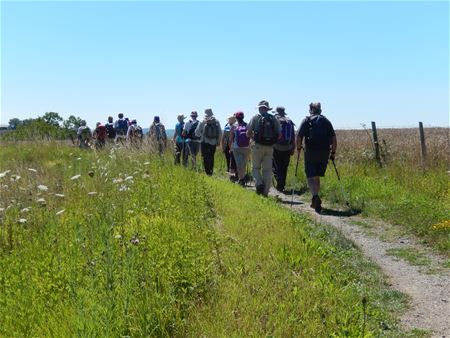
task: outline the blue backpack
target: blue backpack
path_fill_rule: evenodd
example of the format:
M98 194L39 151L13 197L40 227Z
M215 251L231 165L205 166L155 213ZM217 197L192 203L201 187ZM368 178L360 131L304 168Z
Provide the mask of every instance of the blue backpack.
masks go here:
M307 118L308 130L305 136L305 142L308 149L316 151L322 151L329 150L330 146L329 127L329 121L324 116L320 115L314 115Z
M128 125L127 121L123 119L119 119L118 121L118 125L117 132L122 135L126 134L128 130Z
M279 120L281 128L281 139L278 140L277 144L282 145L291 145L293 140L293 136L295 132L294 128L294 124L289 118L285 117L280 117Z

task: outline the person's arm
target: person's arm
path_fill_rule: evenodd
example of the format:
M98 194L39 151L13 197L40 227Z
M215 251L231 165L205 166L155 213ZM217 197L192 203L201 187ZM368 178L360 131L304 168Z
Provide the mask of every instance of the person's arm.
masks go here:
M230 144L229 148L230 148L229 152L232 153L233 149L233 145L235 136L234 137L236 128L233 124L233 127L232 125L230 129L229 144Z
M220 142L222 138L223 133L221 127L219 120L218 122L217 120L217 124L216 126L218 129L218 136L216 142L217 143L216 146L220 146Z
M200 121L196 128L195 132L195 136L197 137L201 137L201 136L203 132L203 128L205 123L203 120L201 123Z
M253 124L255 123L254 121L254 117L252 117L247 126L247 131L246 133L247 137L252 138L254 137L254 133L253 128L254 130Z
M176 143L176 139L178 135L178 130L176 125L175 129L174 134L172 139L173 143Z

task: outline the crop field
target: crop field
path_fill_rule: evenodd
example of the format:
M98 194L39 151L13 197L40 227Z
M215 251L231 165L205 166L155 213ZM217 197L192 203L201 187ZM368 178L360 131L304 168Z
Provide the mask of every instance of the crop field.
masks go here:
M402 337L415 334L402 332L398 326L398 316L406 307L405 296L389 288L376 267L361 256L358 250L335 231L282 208L271 199L265 199L217 177L212 178L172 164L171 154L161 158L143 150L126 150L84 151L60 143L37 142L22 144L3 144L0 150L0 271L0 336L9 337L39 336L49 337L88 336L115 337L119 336L192 337L292 336L303 337ZM217 170L222 165L221 154L217 154Z

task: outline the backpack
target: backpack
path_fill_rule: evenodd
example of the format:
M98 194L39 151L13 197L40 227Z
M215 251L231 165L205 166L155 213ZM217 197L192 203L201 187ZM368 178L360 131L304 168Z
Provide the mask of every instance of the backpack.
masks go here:
M251 138L247 137L247 123L244 122L242 125L237 125L235 133L236 133L235 138L236 136L236 143L238 147L248 147L250 143L250 139Z
M195 131L199 123L198 119L197 121L193 122L190 127L187 133L187 138L194 140L198 139L200 138L195 135Z
M127 121L123 119L119 119L118 121L118 125L117 132L121 134L126 134L128 129L128 125Z
M254 131L255 137L254 136L255 142L264 145L272 145L276 143L278 139L278 135L275 129L275 118L273 115L265 114L259 116L257 126Z
M209 120L211 121L207 121L204 128L204 134L206 138L213 139L217 139L219 135L218 127L216 121L214 120Z
M224 145L225 146L229 145L230 136L231 126L229 123L227 123L224 128L223 132L224 140L225 140Z
M115 138L116 134L116 131L115 131L113 123L107 123L105 126L108 138Z
M308 130L305 136L305 142L308 149L316 151L325 150L329 150L330 144L330 138L328 132L328 127L329 123L325 116L319 115L316 115L308 117L307 116Z
M97 139L101 140L105 140L105 139L107 135L107 130L105 126L101 125L99 125L96 129L96 135Z
M133 139L142 139L143 137L143 131L141 127L139 126L133 126L132 124L131 128L131 132L130 132L132 140Z
M80 134L80 140L82 141L86 141L90 138L91 134L90 136L90 131L88 127L86 126L84 127L80 127L82 128Z
M281 139L277 140L277 144L282 145L291 145L292 143L292 137L294 134L294 125L292 121L289 118L285 117L280 117L279 120L281 128Z

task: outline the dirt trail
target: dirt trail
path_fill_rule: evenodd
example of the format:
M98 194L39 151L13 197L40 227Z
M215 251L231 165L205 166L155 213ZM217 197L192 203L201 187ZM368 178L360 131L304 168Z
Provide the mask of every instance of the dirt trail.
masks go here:
M318 222L331 225L340 230L344 235L358 246L364 255L377 264L388 277L393 288L408 295L410 299L410 309L402 316L401 323L405 329L424 329L432 332L432 337L450 337L450 275L449 270L445 269L438 274L428 274L423 271L418 266L414 266L405 261L389 255L387 250L401 248L407 248L426 250L410 238L406 240L402 238L392 239L388 241L381 240L375 236L368 235L362 227L354 224L354 220L360 220L359 216L349 216L339 211L321 215L314 212L307 203L302 201L298 196L294 196L293 209L309 215ZM276 196L285 206L290 207L291 196L282 194L272 189L269 195ZM428 252L427 257L431 264L438 264L442 265L443 259Z

